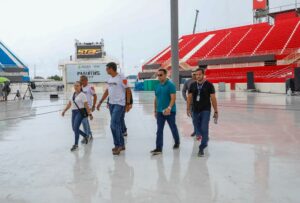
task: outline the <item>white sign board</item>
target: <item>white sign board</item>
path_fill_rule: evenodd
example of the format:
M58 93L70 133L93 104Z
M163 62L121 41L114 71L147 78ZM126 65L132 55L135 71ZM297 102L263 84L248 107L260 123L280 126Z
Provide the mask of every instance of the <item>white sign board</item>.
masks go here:
M83 75L87 76L90 83L93 83L106 82L108 78L108 75L106 71L106 64L69 64L67 65L66 66L66 79L67 83L73 83L77 81L79 81L81 75Z

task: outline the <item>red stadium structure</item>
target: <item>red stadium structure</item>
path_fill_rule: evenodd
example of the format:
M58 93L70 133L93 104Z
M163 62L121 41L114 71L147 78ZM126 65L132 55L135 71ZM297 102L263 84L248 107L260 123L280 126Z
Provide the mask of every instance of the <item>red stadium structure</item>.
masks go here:
M268 22L254 24L238 27L200 33L182 36L179 41L180 74L181 78L188 77L192 69L199 67L207 68L206 75L207 79L214 83L224 82L234 90L237 83L247 83L247 72L254 72L254 83L281 83L284 85L287 79L294 77L294 71L295 67L299 67L300 57L300 24L299 9L293 9L285 11L280 11L272 13L268 12L267 16ZM144 64L142 71L138 76L142 79L146 79L155 77L155 73L158 68L164 68L168 69L171 75L171 53L170 46Z

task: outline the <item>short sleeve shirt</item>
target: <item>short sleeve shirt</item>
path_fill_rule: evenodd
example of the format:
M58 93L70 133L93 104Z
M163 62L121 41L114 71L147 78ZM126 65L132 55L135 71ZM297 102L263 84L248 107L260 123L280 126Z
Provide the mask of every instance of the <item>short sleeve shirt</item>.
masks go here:
M169 80L168 80L163 84L158 84L155 88L155 93L157 104L156 103L157 112L161 112L161 113L169 106L171 99L171 94L176 94L176 88L174 84ZM175 103L171 110L171 112L176 112L176 105Z
M197 112L206 111L211 111L211 94L215 94L215 89L213 85L213 84L208 81L205 81L205 82L201 84L197 82L192 83L189 89L189 94L192 94L192 99L193 97L192 103L193 107L193 111Z
M82 92L78 93L80 94L74 94L76 95L73 94L70 99L70 100L72 104L72 110L76 110L79 108L80 109L85 108L84 105L85 101L86 103L87 101L86 95ZM73 100L73 96L75 99L75 103L76 101L77 106L75 104ZM78 108L76 107L78 106Z
M115 104L123 106L125 106L126 102L126 98L125 100L126 94L126 88L128 88L127 84L127 80L125 77L125 76L119 74L114 77L110 77L107 81L109 97L109 104Z
M84 87L82 87L82 92L86 95L89 107L91 108L93 104L93 95L97 94L95 92L95 88L93 86L89 85L88 85Z

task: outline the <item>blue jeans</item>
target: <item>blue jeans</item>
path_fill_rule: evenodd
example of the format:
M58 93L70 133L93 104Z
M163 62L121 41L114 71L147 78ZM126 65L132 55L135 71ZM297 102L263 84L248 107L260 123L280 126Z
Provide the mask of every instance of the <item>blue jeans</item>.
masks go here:
M83 117L82 123L85 134L89 135L87 136L92 136L92 134L89 122L88 117L84 118Z
M125 111L125 106L123 106L115 104L109 104L109 108L111 116L111 123L110 125L113 137L115 147L121 147L125 146L123 134L122 136L122 120L123 116L122 116Z
M124 112L122 114L122 135L123 135L127 132L127 128L125 122L125 115L126 113L124 109Z
M175 112L171 112L171 115L167 116L163 115L163 113L159 112L157 112L157 130L156 145L156 149L158 149L162 150L163 146L163 133L164 129L165 121L167 121L171 130L173 138L174 138L175 144L180 144L180 140L178 131L176 123L176 114Z
M79 110L72 110L72 128L74 132L75 136L75 145L78 145L78 143L80 135L84 136L82 137L87 137L87 133L86 135L83 131L80 130L80 126L83 120L84 119Z
M201 149L203 149L207 147L209 139L209 125L211 112L209 111L203 111L199 112L193 112L193 123L195 127L197 137L198 136L202 135L201 143L199 147Z

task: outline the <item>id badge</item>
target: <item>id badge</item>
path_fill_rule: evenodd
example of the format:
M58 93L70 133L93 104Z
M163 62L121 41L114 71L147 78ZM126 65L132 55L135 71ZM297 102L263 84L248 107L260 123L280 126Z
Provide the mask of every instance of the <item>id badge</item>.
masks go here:
M199 102L200 100L200 95L197 95L196 101Z

